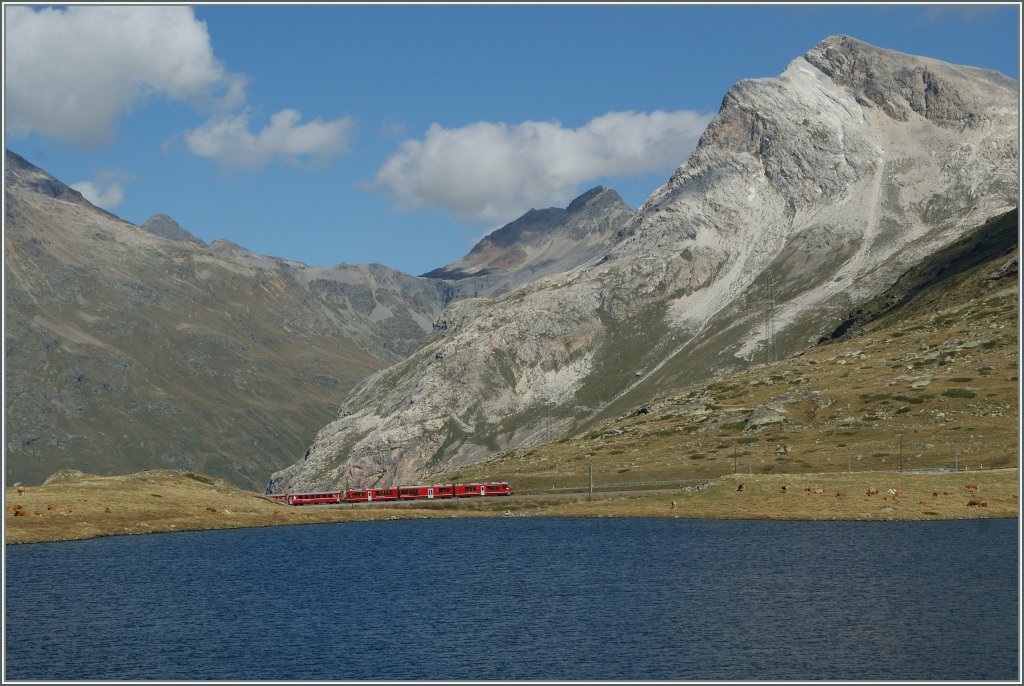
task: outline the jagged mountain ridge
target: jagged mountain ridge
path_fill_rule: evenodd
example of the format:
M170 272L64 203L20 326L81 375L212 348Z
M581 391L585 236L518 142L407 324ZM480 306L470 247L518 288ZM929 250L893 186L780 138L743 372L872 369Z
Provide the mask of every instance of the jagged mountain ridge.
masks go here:
M597 263L539 281L493 299L454 302L444 311L432 340L404 362L374 375L354 391L338 419L321 430L302 461L272 477L268 490L401 481L467 464L500 450L533 445L579 429L669 387L800 349L835 327L852 308L887 288L907 267L955 240L962 232L1017 205L1017 83L1000 74L876 48L844 36L835 35L792 62L778 78L746 80L733 86L691 157L637 211L612 249Z
M618 232L633 214L615 190L596 187L575 198L567 208L534 209L481 239L464 258L418 277L378 264L339 264L332 267L313 267L297 261L259 255L224 239L211 242L209 250L246 264L285 272L326 303L331 310L339 309L352 314L337 323L348 335L368 350L383 351L382 358L396 363L418 348L427 338L443 308L452 301L469 298L493 296L542 277L570 270L609 250Z
M416 277L381 265L308 266L300 262L260 255L223 239L207 245L166 215L156 215L139 227L93 205L78 192L7 149L5 159L5 218L6 474L9 481L39 482L64 467L105 474L164 467L205 471L250 488L263 486L267 474L288 464L314 431L330 418L348 388L372 372L404 358L426 339L445 304L482 286L469 278L460 283Z
M462 287L472 284L474 295L493 296L542 277L567 271L605 253L614 244L618 232L631 217L632 212L616 191L599 186L580 195L565 208L532 209L521 217L482 238L465 257L444 267L425 273L424 277L467 282Z

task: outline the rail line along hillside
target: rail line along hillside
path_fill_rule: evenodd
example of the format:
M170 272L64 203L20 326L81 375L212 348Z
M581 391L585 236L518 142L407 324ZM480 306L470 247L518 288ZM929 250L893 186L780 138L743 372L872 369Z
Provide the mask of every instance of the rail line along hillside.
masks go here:
M508 482L491 482L487 483L474 483L409 486L370 489L364 488L345 489L337 491L273 494L269 498L292 505L358 503L459 498L470 497L512 495L512 488Z

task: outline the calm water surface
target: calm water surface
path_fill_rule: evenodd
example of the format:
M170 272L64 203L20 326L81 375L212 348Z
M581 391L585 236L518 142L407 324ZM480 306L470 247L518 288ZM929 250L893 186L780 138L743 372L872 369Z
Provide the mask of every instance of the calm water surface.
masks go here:
M572 679L837 679L1018 680L1018 524L1016 520L899 523L729 522L680 520L507 518L503 519L398 521L168 534L6 548L6 679L316 680L375 679L567 680Z

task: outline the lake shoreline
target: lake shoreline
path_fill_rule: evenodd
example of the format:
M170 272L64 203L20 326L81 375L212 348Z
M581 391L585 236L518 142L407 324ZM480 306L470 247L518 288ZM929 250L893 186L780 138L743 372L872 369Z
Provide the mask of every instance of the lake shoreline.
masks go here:
M104 477L84 475L36 487L7 489L5 496L5 541L7 545L82 540L108 536L383 520L477 517L669 518L673 519L814 521L936 521L970 519L1003 519L1019 517L1019 473L1015 468L968 472L776 474L733 474L710 478L697 487L641 491L551 494L547 493L443 501L292 507L206 476L167 470L152 470L126 476Z

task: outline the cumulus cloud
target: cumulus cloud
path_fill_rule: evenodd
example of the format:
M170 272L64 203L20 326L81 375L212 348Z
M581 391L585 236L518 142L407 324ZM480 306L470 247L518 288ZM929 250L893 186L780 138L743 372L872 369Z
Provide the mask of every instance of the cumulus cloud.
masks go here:
M36 133L89 146L103 145L112 139L116 117L154 94L177 100L218 101L221 107L234 107L244 101L245 76L228 73L214 55L205 24L196 19L191 8L182 6L73 6L63 9L7 6L5 28L5 117L8 130L16 134Z
M5 124L12 135L39 134L94 148L112 141L117 117L155 96L188 102L213 115L198 128L183 133L187 148L195 154L211 158L225 167L257 170L276 157L292 163L306 157L317 163L347 152L353 122L349 118L300 124L301 113L291 109L282 110L258 133L249 132L245 89L249 80L245 75L228 72L215 56L206 26L188 6L72 6L64 9L6 6L5 56ZM116 203L124 188L81 181L83 194ZM177 136L171 136L163 146L165 150Z
M593 119L580 128L569 129L556 122L527 121L516 125L482 122L451 130L433 123L422 140L404 140L398 151L382 165L369 187L392 198L404 210L439 205L461 220L482 225L493 225L511 220L529 208L564 204L576 194L580 185L601 178L641 174L677 165L691 152L712 115L685 111L613 112Z
M127 175L120 172L110 171L105 171L98 174L93 181L82 181L69 185L74 189L78 191L91 203L106 210L110 210L123 204L125 192L124 184L128 179Z
M257 135L250 132L247 114L230 115L212 118L201 126L184 134L185 143L192 153L213 159L223 166L238 169L259 169L276 156L292 163L298 163L302 157L308 157L315 163L322 163L334 157L348 152L350 135L354 122L349 116L330 121L314 120L300 125L301 113L291 109L285 109L273 115L268 123Z

